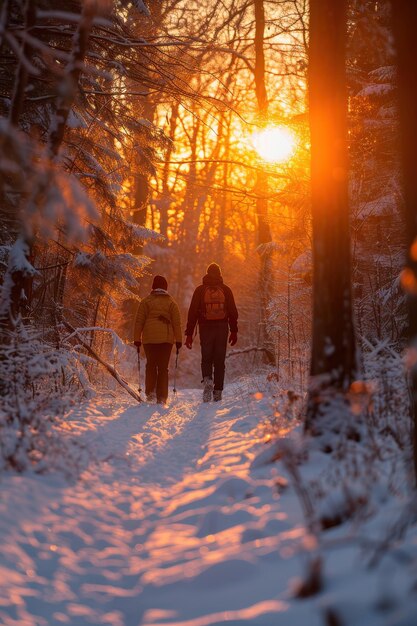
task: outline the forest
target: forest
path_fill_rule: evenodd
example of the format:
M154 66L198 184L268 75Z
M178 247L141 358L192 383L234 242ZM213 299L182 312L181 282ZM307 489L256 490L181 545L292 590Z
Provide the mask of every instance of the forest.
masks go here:
M114 626L413 626L417 621L417 74L417 5L407 0L60 0L0 0L0 491L0 625L9 626L109 625ZM210 317L205 299L213 272L219 275L221 318ZM166 339L155 339L148 320L166 330ZM166 364L152 349L167 345Z

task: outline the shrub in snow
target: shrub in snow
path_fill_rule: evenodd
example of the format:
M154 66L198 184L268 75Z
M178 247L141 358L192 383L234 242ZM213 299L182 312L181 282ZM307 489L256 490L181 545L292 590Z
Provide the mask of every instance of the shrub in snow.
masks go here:
M280 464L278 471L283 474L298 497L309 538L301 553L305 561L303 577L293 586L294 595L303 598L319 592L325 584L325 574L327 559L326 547L328 542L340 541L340 547L360 542L366 552L367 563L374 566L387 554L395 557L415 521L414 491L412 457L412 442L407 381L402 357L387 340L372 344L365 342L363 353L365 374L362 381L355 381L347 395L335 401L330 395L327 400L326 410L319 422L320 433L316 437L303 436L301 428L285 430L285 423L298 418L298 410L303 410L301 399L297 412L292 413L287 390L278 389L278 379L273 394L282 407L271 420L270 439L272 444L264 448L252 463L252 468L259 469L264 465L275 462Z
M373 390L368 414L370 425L382 436L387 440L391 440L390 445L405 451L410 446L411 438L411 421L409 417L409 404L410 400L407 380L402 356L388 340L373 343L365 341L364 352L364 357L367 382Z
M62 414L69 399L69 390L73 399L74 393L88 390L88 383L83 370L77 361L69 351L55 349L39 339L35 333L18 321L14 331L2 333L2 343L0 351L0 389L1 393L0 418L0 469L13 469L20 472L30 468L40 471L45 469L52 458L57 458L63 454L63 443L59 441L56 429L58 415Z

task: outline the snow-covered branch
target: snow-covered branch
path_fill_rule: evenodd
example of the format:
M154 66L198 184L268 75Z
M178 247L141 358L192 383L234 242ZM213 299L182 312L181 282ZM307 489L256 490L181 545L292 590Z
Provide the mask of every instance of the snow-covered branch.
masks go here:
M137 402L141 402L142 400L139 394L136 393L123 378L116 369L105 361L81 336L79 331L71 326L68 322L64 321L63 323L71 333L70 337L71 336L76 336L82 347L99 363L103 366L106 370L123 388L126 392L134 398Z

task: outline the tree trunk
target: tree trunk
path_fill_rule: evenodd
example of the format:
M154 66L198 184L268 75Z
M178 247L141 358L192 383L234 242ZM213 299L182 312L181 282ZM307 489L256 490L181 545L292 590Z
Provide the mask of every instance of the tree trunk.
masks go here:
M265 27L264 0L254 0L255 18L255 68L254 73L255 85L255 89L257 101L259 122L263 124L267 121L268 109L268 103L265 79L264 33ZM258 221L258 245L269 243L272 239L268 219L268 204L267 200L268 184L268 178L266 173L259 168L257 172L256 193L257 191L256 205Z
M260 116L266 117L268 110L268 103L265 79L265 67L264 44L265 19L264 8L264 0L254 0L255 20L255 88L258 106L258 109Z
M230 212L230 190L228 189L229 171L229 162L228 164L230 145L230 124L228 125L225 132L225 136L224 159L222 177L223 185L223 189L220 195L219 218L218 236L217 245L217 252L216 252L219 265L222 266L224 261L225 249L226 221L227 217Z
M160 215L160 233L165 237L164 245L167 245L168 240L169 212L169 208L171 203L169 182L170 162L173 151L179 110L179 104L174 102L171 113L169 128L169 137L171 141L166 152L161 184L162 188L162 193L161 204L159 209Z
M8 312L3 303L2 308L3 312L1 321L2 327L11 330L14 326L15 320L20 313L27 318L32 288L32 280L35 272L22 270L20 268L16 268L5 282L5 286L9 281L11 286L10 291L2 289L2 298L10 298ZM10 108L9 118L11 125L17 128L22 110L29 78L29 72L25 64L21 60L16 73L14 90ZM23 239L22 250L29 265L31 265L32 249L32 238L25 234L25 225L17 239L16 243L17 247ZM27 0L25 8L25 30L29 30L35 24L36 18L36 7L33 0ZM31 49L25 41L22 46L21 55L29 59L31 55Z
M73 39L71 55L65 73L56 106L55 118L49 134L48 147L52 158L57 156L63 140L67 122L78 86L78 80L82 69L94 18L95 12L95 2L88 0L84 2L79 24Z
M394 0L392 4L393 21L398 70L399 104L401 131L401 151L403 170L404 201L404 217L405 221L407 249L406 266L402 274L402 285L407 294L408 323L407 336L411 353L410 383L412 404L411 409L414 428L413 440L414 450L414 463L415 475L417 484L417 366L415 357L417 341L417 179L415 170L417 158L417 70L415 64L417 53L417 4L408 0Z
M325 412L329 395L344 395L355 378L357 368L355 338L352 309L348 190L347 123L347 103L345 69L346 23L346 0L310 0L310 37L309 88L311 142L311 171L314 275L313 280L313 329L309 395L306 427L312 431L319 414Z
M12 101L10 109L10 120L11 124L17 127L18 125L24 102L29 74L27 67L21 60L19 66L17 73ZM36 8L34 0L27 0L25 15L25 30L28 31L35 25L36 19ZM32 55L31 48L27 42L23 42L21 55L29 59Z
M268 203L267 199L268 187L268 177L265 171L258 169L256 183L256 211L258 223L258 242L261 266L259 279L260 295L260 308L259 344L267 363L275 365L275 356L274 343L267 326L267 309L271 299L272 285L272 256L261 247L271 242L272 238L268 217ZM268 102L265 77L264 37L265 23L264 0L254 0L255 20L255 67L254 71L255 87L258 109L258 117L261 125L267 121L268 109Z

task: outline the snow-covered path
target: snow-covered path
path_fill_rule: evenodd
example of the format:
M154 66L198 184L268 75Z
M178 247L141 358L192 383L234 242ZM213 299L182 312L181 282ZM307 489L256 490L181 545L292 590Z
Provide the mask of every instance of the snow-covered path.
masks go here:
M0 478L0 625L5 626L104 626L320 626L343 623L347 626L415 626L417 611L411 572L399 561L389 560L389 567L369 568L353 526L330 529L321 540L325 580L322 593L303 600L294 599L293 582L306 574L305 560L312 546L293 486L285 487L283 464L252 464L253 459L265 450L263 420L274 412L272 397L229 386L221 403L200 404L200 392L186 391L167 409L154 405L134 405L128 401L100 397L71 411L62 425L70 438L77 437L78 467L70 479L59 474L33 475L6 474ZM386 537L386 520L397 518L394 506L375 524L371 518L361 533L373 539ZM323 461L313 454L299 470L311 479ZM410 555L416 551L417 541L412 534L407 549ZM325 612L335 608L342 621Z
M87 447L91 459L78 480L69 482L57 476L4 476L0 512L0 530L3 548L0 558L1 576L0 623L6 625L105 624L129 626L165 624L200 626L223 623L269 625L278 611L283 625L289 579L295 573L292 559L285 568L276 568L277 560L282 559L303 532L301 521L295 524L282 509L273 466L254 480L249 471L258 432L259 417L255 399L250 407L234 387L220 404L201 405L198 392L183 392L168 409L154 405L132 406L103 400L80 407L69 415L72 430Z

